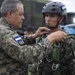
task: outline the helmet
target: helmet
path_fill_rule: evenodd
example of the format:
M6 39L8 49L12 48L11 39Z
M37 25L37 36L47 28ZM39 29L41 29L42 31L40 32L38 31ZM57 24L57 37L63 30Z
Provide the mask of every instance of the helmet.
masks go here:
M46 4L45 5L42 10L42 14L45 15L43 14L50 13L59 14L60 16L64 16L66 19L67 15L67 11L66 8L64 4L60 2L50 2Z

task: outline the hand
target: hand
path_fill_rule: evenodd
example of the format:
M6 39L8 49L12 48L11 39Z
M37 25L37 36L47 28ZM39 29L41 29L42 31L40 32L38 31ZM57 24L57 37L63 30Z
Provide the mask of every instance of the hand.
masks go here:
M51 30L46 27L39 27L37 31L36 32L32 37L35 38L39 37L49 32Z
M47 36L47 37L51 44L52 44L57 41L63 41L67 38L67 34L65 32L61 31L58 31L54 32Z

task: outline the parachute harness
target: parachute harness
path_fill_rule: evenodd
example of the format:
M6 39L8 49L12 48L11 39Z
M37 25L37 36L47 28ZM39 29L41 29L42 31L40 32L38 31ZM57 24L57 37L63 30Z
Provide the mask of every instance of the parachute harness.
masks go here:
M53 45L53 49L51 53L46 56L46 58L47 62L52 63L53 63L52 66L52 70L55 74L56 75L60 75L62 71L67 70L67 68L69 71L69 69L68 66L69 68L69 64L70 60L75 58L73 49L74 45L73 43L75 39L75 34L68 34L67 38L68 39L64 41L66 42L57 42ZM63 68L62 69L62 67L63 67Z

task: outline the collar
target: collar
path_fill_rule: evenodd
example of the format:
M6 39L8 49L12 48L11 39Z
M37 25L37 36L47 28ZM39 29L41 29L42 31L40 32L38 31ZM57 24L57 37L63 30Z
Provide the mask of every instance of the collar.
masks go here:
M19 30L13 25L8 23L5 18L1 17L1 20L5 23L3 24L7 26L13 31Z

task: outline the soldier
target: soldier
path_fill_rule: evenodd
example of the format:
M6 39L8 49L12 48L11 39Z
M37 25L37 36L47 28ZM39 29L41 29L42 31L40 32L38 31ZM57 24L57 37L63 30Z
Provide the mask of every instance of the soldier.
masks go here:
M52 51L50 53L46 52L47 56L39 63L39 66L38 73L39 71L38 75L75 75L75 61L74 54L75 56L74 50L75 52L75 45L74 47L75 43L75 35L69 35L65 41L64 42L60 42L60 41L55 43L52 45L52 49L51 49ZM51 31L47 34L43 35L37 39L37 42L39 42L47 37L48 35L54 33L52 32L61 31L65 31L66 33L66 30L60 26L61 22L64 21L65 18L66 20L67 14L66 8L64 4L60 2L50 2L46 4L45 4L42 10L42 12L46 25L50 30Z
M28 26L24 29L24 34L27 35L34 34L35 31L33 26L30 25Z
M33 26L30 25L28 26L22 30L18 30L17 33L18 33L23 36L23 35L27 35L34 34L35 30Z
M22 27L22 23L24 18L23 13L24 15L24 11L23 4L18 0L4 0L1 6L1 12L0 27L0 75L27 75L27 72L28 64L36 62L41 60L46 56L45 54L46 50L47 52L46 48L50 49L51 48L51 44L56 41L60 41L58 40L62 41L63 38L63 40L66 39L67 34L65 32L59 31L54 33L50 35L42 41L37 44L34 44L33 46L25 44L25 41L30 40L28 39L34 40L38 37L45 33L46 33L50 30L48 28L44 27L40 27L35 34L32 35L24 39L25 38L21 38L21 36L17 33L17 29ZM43 29L47 31L46 32L42 32ZM48 51L49 53L50 51L50 50ZM55 37L57 38L54 38Z

